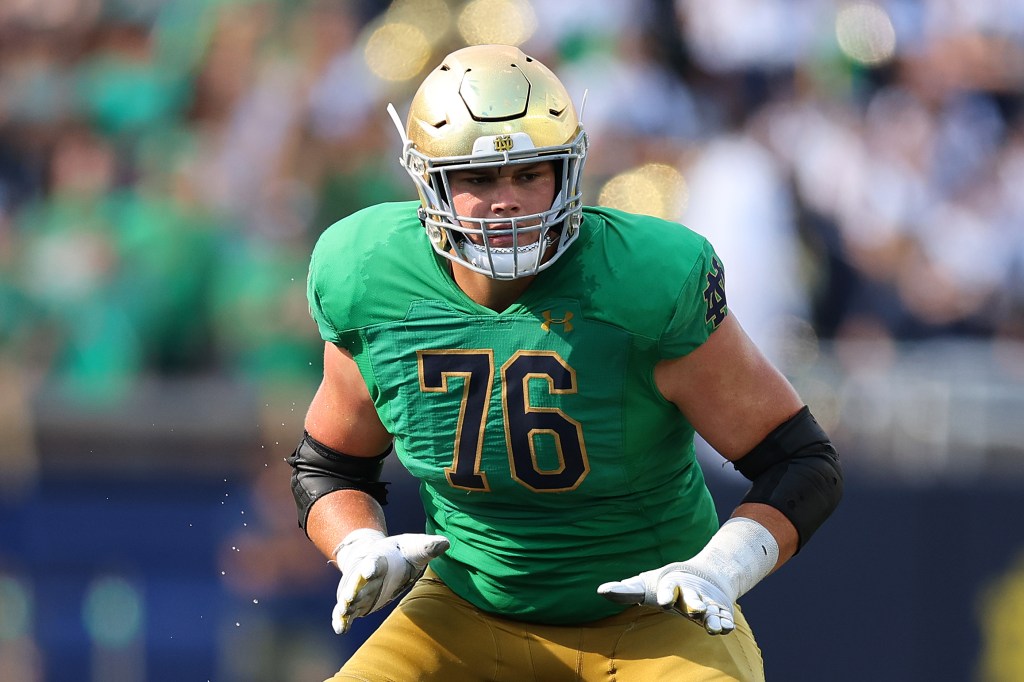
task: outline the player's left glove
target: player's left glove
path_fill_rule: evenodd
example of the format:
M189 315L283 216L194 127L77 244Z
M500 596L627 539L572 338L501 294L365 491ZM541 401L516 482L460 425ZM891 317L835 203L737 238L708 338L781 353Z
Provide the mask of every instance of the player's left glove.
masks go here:
M334 551L336 563L342 574L337 590L337 603L332 614L332 624L337 635L346 633L354 619L375 612L396 598L422 575L428 562L446 551L450 544L447 538L438 535L402 534L391 536L370 528L360 528L347 535Z
M729 634L735 627L733 603L770 572L778 560L778 544L768 530L751 519L737 517L726 522L700 553L688 561L671 563L657 569L647 571L623 580L604 583L597 588L598 593L617 603L655 606L676 612L704 627L709 634Z
M615 602L626 604L641 604L673 610L704 627L709 634L727 634L734 629L732 606L736 596L690 562L675 562L658 569L646 571L622 581L605 583L598 587L598 593Z

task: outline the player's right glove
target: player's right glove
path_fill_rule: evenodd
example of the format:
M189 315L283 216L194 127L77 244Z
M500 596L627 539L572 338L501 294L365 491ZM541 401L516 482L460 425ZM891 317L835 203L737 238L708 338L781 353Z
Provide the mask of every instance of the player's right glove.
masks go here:
M335 561L342 574L337 590L337 603L332 614L332 624L337 635L346 633L354 619L375 612L396 598L422 575L428 562L446 551L450 545L448 539L440 535L406 534L391 536L370 528L360 528L347 535L334 551Z

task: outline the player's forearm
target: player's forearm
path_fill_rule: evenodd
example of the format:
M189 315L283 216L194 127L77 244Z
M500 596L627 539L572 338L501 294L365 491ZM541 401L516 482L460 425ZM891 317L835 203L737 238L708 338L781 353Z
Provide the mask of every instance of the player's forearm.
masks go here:
M309 537L318 549L329 559L334 558L332 553L341 541L352 531L358 528L371 528L387 533L385 518L381 505L369 495L358 490L347 489L332 492L318 499L310 508L306 529Z

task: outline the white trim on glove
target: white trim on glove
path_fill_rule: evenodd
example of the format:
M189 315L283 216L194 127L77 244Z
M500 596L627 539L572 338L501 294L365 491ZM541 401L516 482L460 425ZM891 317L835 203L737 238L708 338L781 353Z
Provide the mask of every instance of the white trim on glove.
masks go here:
M779 546L773 535L757 521L744 517L736 517L727 521L696 556L684 563L711 575L726 583L722 588L726 588L734 601L747 592L773 570L779 558Z

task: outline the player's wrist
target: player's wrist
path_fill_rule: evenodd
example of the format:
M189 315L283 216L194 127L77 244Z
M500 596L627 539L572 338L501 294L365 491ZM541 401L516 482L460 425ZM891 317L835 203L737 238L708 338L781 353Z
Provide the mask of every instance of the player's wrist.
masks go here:
M355 529L346 535L335 547L331 553L333 561L339 570L343 570L346 563L346 558L361 545L365 545L385 538L386 534L379 530L365 527Z
M754 520L743 517L737 517L727 521L696 556L684 563L693 568L695 574L704 576L725 591L733 601L746 593L773 570L779 558L779 548L776 539L764 526Z

